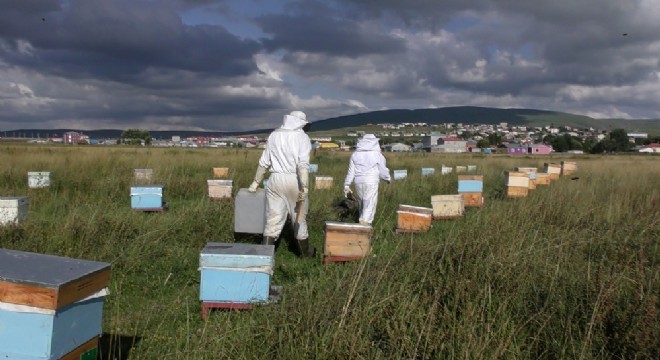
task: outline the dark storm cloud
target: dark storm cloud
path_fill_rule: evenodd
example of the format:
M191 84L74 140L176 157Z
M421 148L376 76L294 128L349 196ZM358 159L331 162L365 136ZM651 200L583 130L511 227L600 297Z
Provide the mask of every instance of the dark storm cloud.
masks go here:
M99 77L120 81L131 82L135 75L150 67L165 68L206 73L213 76L241 76L257 71L253 57L260 47L257 42L238 38L220 26L187 26L181 23L180 18L172 9L154 2L119 0L112 1L90 0L74 0L68 6L48 15L46 21L29 21L30 12L21 7L15 11L3 12L3 24L7 17L15 18L0 29L0 34L5 46L0 48L2 58L12 64L73 78ZM30 44L30 49L20 49L22 40Z
M336 11L320 3L311 2L303 5L291 7L287 14L266 15L255 18L256 23L271 37L262 40L265 46L272 51L283 49L289 51L301 51L313 53L319 53L331 56L341 56L356 57L369 54L387 54L403 52L406 46L401 40L384 33L382 29L363 26L359 22L345 18L338 18Z

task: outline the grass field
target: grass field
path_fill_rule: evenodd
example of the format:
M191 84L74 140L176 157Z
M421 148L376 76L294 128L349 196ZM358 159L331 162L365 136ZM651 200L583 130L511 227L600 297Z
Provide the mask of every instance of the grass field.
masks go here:
M110 294L105 301L101 354L103 359L437 359L456 358L479 359L560 358L579 359L660 358L660 324L658 317L660 274L660 158L647 156L519 157L470 155L386 154L389 169L408 169L408 179L381 186L373 240L373 256L359 262L322 265L321 258L301 261L283 244L277 248L273 284L285 286L282 301L241 312L213 311L205 323L200 317L198 260L200 251L208 241L233 242L233 203L208 201L206 180L211 178L213 167L230 167L235 191L250 184L260 152L255 150L70 147L29 146L17 144L0 147L0 196L29 196L29 219L19 226L0 227L0 247L112 263ZM434 222L430 232L422 234L394 234L398 204L430 207L430 195L457 193L456 174L421 178L420 168L474 164L484 176L485 207L467 210L463 220ZM338 219L340 210L331 205L341 197L349 153L317 153L311 161L319 164L319 175L335 176L333 190L310 190L310 241L322 249L324 221ZM524 199L504 199L504 170L519 166L538 166L563 160L577 161L576 181L566 176L546 187L540 187ZM170 208L166 213L137 213L131 210L129 194L135 168L154 168L155 183L165 185L165 196ZM27 189L27 171L51 171L51 186L43 189Z

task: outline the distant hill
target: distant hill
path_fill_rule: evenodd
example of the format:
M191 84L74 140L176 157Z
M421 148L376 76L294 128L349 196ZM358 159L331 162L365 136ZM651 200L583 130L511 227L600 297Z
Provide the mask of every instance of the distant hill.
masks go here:
M450 107L434 109L399 110L384 110L332 118L315 122L312 126L312 131L320 131L364 126L370 124L389 123L396 124L406 122L424 122L430 124L458 123L469 124L497 124L505 122L511 125L532 126L568 126L582 128L592 127L597 129L622 128L629 130L660 130L660 119L652 120L597 119L586 116L560 112L530 109L505 109L463 106L465 107Z
M316 121L312 125L312 132L351 128L386 123L397 124L409 122L424 122L430 124L459 123L468 124L497 124L505 122L511 125L532 126L568 126L582 128L604 129L623 128L629 131L645 131L653 134L660 133L660 119L648 120L602 119L596 119L586 116L560 112L531 109L506 109L466 106L431 109L417 109L413 110L399 109L376 111L339 117ZM168 139L175 134L183 137L194 136L226 136L260 134L268 134L273 129L260 129L251 131L237 132L174 131L150 131L152 137L159 139ZM66 131L79 131L74 129L20 129L10 131L0 132L0 136L33 137L40 137L45 138L54 134L62 135ZM93 138L119 138L123 130L108 129L104 130L87 130L82 132Z

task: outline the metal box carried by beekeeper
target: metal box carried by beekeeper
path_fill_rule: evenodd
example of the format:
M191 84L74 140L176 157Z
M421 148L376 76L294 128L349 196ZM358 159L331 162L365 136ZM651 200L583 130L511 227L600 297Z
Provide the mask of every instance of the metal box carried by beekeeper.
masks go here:
M396 233L425 232L430 229L433 216L433 208L420 207L408 205L399 205L397 212L397 226Z
M530 178L528 173L516 171L505 171L505 177L506 193L507 197L512 198L525 197L528 195Z
M324 262L336 262L356 260L363 258L369 254L371 250L371 243L372 227L368 225L352 223L347 223L327 221L324 227L324 249L323 247Z
M137 168L139 169L134 169L134 178L136 182L141 183L147 183L152 181L153 179L153 169L147 168Z
M433 212L433 219L459 219L463 217L464 213L464 204L463 195L459 194L453 195L435 195L431 196L431 200Z
M274 245L268 245L237 243L228 243L210 242L201 250L199 263L201 275L200 290L200 298L201 302L218 303L245 303L250 304L266 302L269 298L271 277L273 272L274 262Z
M464 207L479 207L483 206L484 202L483 193L483 175L458 175L458 192L463 195L464 199Z
M574 173L577 169L577 166L576 162L574 162L562 161L561 163L562 175L570 175Z
M544 171L550 175L550 179L553 180L558 180L561 174L562 169L560 164L550 163L544 163Z
M32 189L50 187L50 172L28 172L28 187Z
M393 179L396 180L402 180L407 178L407 171L406 169L403 169L399 170L393 170Z
M226 180L210 179L207 180L208 190L208 195L209 199L214 200L232 199L233 184L233 180Z
M235 198L234 219L234 231L238 233L255 234L263 234L265 223L266 193L264 189L257 189L256 193L251 193L245 188L240 188Z
M229 168L225 167L214 167L213 170L213 176L216 178L223 178L228 176L229 172Z
M164 191L164 185L141 185L139 186L132 186L130 193L132 209L139 211L162 211L166 209L166 205L163 197Z
M0 225L17 224L27 219L29 207L28 197L22 196L18 196L14 197L0 197Z
M96 354L98 338L102 331L102 314L104 297L108 294L107 288L110 277L110 263L90 261L4 249L0 249L0 320L0 359L86 359L81 355L90 356Z
M329 176L315 176L315 189L328 189L332 188L333 184L333 177Z

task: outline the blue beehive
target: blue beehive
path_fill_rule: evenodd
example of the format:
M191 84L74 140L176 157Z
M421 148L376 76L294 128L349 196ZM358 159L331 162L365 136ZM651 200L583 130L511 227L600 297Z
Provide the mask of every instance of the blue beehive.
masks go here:
M459 193L464 192L483 192L483 181L481 180L465 180L459 179L458 184L458 191Z
M435 169L433 168L422 168L421 171L421 175L423 176L427 176L434 175L435 171Z
M133 186L130 193L131 199L131 208L138 210L161 210L164 208L163 191L163 185L142 185L140 186Z
M309 173L317 173L318 171L318 164L309 164Z
M245 303L260 303L268 300L270 289L270 281L274 265L274 245L265 245L234 243L223 243L209 242L203 249L200 255L200 269L201 273L200 294L200 301L207 302Z
M58 359L77 350L94 350L102 329L103 298L107 293L106 287L109 281L110 264L55 256L0 249L0 319L0 359Z
M407 176L407 170L394 170L393 172L393 176L394 180L401 180L406 178Z

